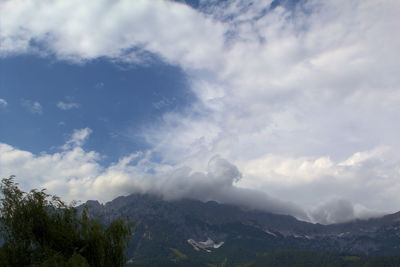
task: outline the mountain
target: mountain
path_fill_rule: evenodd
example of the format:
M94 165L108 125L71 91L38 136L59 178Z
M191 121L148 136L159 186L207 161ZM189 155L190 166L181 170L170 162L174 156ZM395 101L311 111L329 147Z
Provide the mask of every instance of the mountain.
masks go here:
M339 267L341 261L350 266L354 263L358 264L372 256L381 256L380 260L387 255L393 255L400 254L400 212L379 218L364 220L358 220L346 223L329 225L314 224L298 220L292 216L275 214L253 210L248 210L235 206L219 203L212 201L204 203L196 200L186 199L171 201L166 201L157 196L133 194L125 197L119 197L103 205L96 201L87 201L90 215L97 217L105 224L119 217L128 217L136 223L137 229L131 239L128 255L130 265L135 266L145 265L162 266L205 266L206 262L212 266L233 266L237 264L256 264L261 261L260 266L278 257L297 259L338 261ZM396 266L400 266L400 260L391 256L387 256L384 260L394 261ZM322 262L313 263L307 260L304 266L317 266Z

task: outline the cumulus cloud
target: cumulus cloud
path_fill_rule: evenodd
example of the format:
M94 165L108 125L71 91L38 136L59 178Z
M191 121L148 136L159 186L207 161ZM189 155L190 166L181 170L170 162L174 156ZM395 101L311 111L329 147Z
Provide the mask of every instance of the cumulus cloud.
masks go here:
M88 60L103 56L124 59L137 62L147 61L146 51L158 54L166 60L177 63L182 61L186 66L209 67L208 57L218 57L222 44L223 27L185 5L169 1L120 1L88 2L84 5L79 1L75 0L66 2L62 1L54 1L48 2L44 5L37 1L32 1L28 4L24 1L8 1L2 2L0 7L4 11L1 20L2 30L0 34L2 45L0 52L3 56L30 51L36 51L40 53L54 53L60 58L78 61ZM192 53L193 49L197 52Z
M240 205L246 208L255 208L268 211L292 215L302 219L308 219L307 214L299 207L292 203L275 199L259 191L238 188L233 185L241 178L241 174L236 167L224 159L217 156L210 159L207 172L193 172L189 167L183 168L175 168L169 165L159 164L149 161L148 155L141 153L132 154L107 167L103 167L99 163L100 155L93 151L87 152L81 147L83 140L87 138L90 130L86 129L76 130L61 152L50 154L35 155L27 151L20 150L5 144L0 144L0 175L4 177L12 174L17 175L18 180L24 188L43 187L54 193L61 194L69 200L93 198L105 201L123 194L134 193L150 193L160 195L167 200L183 198L193 198L205 201L214 200L224 203L228 203Z
M102 201L107 201L122 194L137 193L150 193L159 195L168 200L184 198L192 198L204 201L214 200L223 203L233 204L248 208L283 214L289 214L301 219L325 224L343 222L356 218L367 218L384 214L367 208L355 201L363 195L375 201L379 198L379 194L385 195L389 199L399 199L396 194L400 188L397 177L386 177L386 181L377 182L374 170L382 170L383 166L376 166L372 169L368 168L364 171L370 173L375 179L356 181L365 173L359 170L361 164L354 170L344 170L336 177L331 178L334 182L316 190L315 184L308 190L332 196L331 189L338 193L344 193L340 190L350 185L346 196L357 195L357 198L349 199L342 198L339 194L321 204L311 205L306 209L296 204L296 196L291 199L287 194L284 201L279 199L284 193L279 198L266 194L262 183L258 183L258 189L245 188L240 186L241 180L246 179L236 166L219 156L211 158L205 171L196 171L189 167L179 167L164 163L156 163L151 160L151 151L131 154L108 166L104 166L100 164L101 155L94 151L85 151L82 147L91 130L87 128L75 131L63 147L62 151L57 153L36 155L5 144L0 144L0 176L5 177L11 174L17 175L19 181L24 188L43 187L47 188L50 192L62 195L68 200L77 199L98 199ZM310 199L320 199L315 194L310 194ZM291 188L291 192L298 190L302 191L301 187ZM287 165L288 170L294 168L296 164ZM304 174L300 173L299 178L306 178ZM282 166L276 166L282 173ZM300 180L298 185L305 185ZM392 190L387 190L389 183ZM371 162L371 158L363 162ZM354 184L347 182L353 180ZM329 164L332 169L334 164Z
M39 115L43 113L43 108L41 104L38 101L26 100L25 99L21 101L23 107L28 111L33 114L37 114Z
M5 108L8 104L8 102L4 99L0 98L0 106L1 108Z
M78 178L83 181L90 179L90 177L100 171L100 166L95 162L98 158L98 154L94 152L85 152L82 148L77 147L58 153L36 155L28 151L20 150L5 144L0 144L0 155L1 177L7 177L12 174L17 175L17 180L26 191L32 188L48 188L50 192L57 193L63 196L68 200L82 197L82 194L79 195L78 191L70 185L74 179Z
M316 209L313 216L322 221L338 221L338 217L358 216L360 210L397 211L400 203L398 196L400 151L398 115L400 111L400 78L398 74L400 38L396 31L400 23L399 6L396 0L382 2L354 0L301 1L292 7L278 6L271 8L271 1L203 1L197 11L184 4L168 1L96 1L82 3L78 1L51 1L44 4L34 1L1 1L0 10L4 11L0 19L0 56L24 53L52 54L61 59L82 62L101 57L138 64L146 64L155 58L180 67L187 73L191 90L198 99L183 114L174 112L163 113L160 124L148 126L143 132L144 137L152 147L151 152L158 154L162 161L151 168L173 169L189 178L176 180L175 189L178 196L180 183L186 192L194 185L201 187L200 179L212 181L213 171L204 167L215 155L219 155L241 170L242 179L232 182L229 190L219 190L218 194L231 201L238 199L245 190L262 190L274 199L278 196L313 210L319 202L328 203L334 198L336 204L324 205L333 211L326 213L326 208ZM102 187L110 183L122 193L127 188L122 185L136 174L139 167L149 168L150 163L133 167L127 161L143 161L133 156L106 168L93 185L88 178L72 178L70 183ZM135 186L142 188L150 179L144 179ZM164 182L163 175L153 176ZM68 150L80 147L68 145Z
M79 104L77 103L72 103L74 102L67 103L62 101L58 101L56 105L59 109L64 110L76 109L79 108Z
M386 147L379 147L373 150L354 153L343 161L336 161L326 157L316 158L306 158L302 157L296 158L270 155L262 159L241 163L237 166L247 175L236 185L247 188L258 188L269 193L273 196L285 196L285 199L292 201L300 201L302 206L312 210L322 202L328 202L333 199L343 199L351 202L355 210L355 217L364 217L368 214L373 215L368 209L374 211L395 212L400 202L396 192L400 189L400 162L399 157L396 152ZM357 163L354 162L354 157L358 159Z

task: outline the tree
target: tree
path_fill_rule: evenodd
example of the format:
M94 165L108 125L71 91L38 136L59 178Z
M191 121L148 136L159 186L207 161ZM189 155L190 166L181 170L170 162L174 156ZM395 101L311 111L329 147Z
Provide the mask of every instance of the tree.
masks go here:
M29 192L25 192L19 189L18 184L14 182L15 176L2 179L0 187L2 195L0 206L0 234L2 245L0 249L0 266L124 266L126 261L125 253L131 234L133 223L128 220L117 219L106 227L90 216L86 206L82 209L75 208L76 202L67 205L59 197L45 193L45 189L41 190L34 189Z

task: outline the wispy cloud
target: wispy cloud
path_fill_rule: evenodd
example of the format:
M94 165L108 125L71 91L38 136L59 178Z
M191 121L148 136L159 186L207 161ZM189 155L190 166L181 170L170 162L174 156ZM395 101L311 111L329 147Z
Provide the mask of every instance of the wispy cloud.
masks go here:
M156 102L153 102L152 104L154 108L159 110L169 106L173 104L176 100L175 98L169 99L171 98L162 97L162 99Z
M73 133L68 141L64 144L62 148L65 150L67 150L74 147L80 147L85 143L92 131L90 128L85 128L81 129L77 129L73 131Z
M8 104L8 102L4 99L0 98L0 108L3 108L7 106Z
M100 89L104 87L104 83L103 82L99 82L95 84L95 88Z
M27 100L23 99L21 102L23 107L27 110L33 114L37 114L39 115L43 113L43 108L41 104L37 101Z
M80 107L81 106L77 103L70 102L66 103L68 102L59 101L56 105L59 109L64 110L76 109Z

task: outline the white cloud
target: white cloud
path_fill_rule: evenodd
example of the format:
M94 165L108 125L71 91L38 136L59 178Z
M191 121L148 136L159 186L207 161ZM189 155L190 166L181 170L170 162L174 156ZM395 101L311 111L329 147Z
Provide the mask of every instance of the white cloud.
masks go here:
M43 187L48 189L52 192L57 193L69 200L76 198L81 198L84 194L75 193L74 188L70 187L70 182L78 177L83 181L90 179L90 177L100 171L100 166L95 162L98 158L98 154L94 152L85 152L81 147L76 147L59 153L35 155L27 151L20 150L5 144L0 144L0 154L1 176L6 177L12 174L16 174L18 178L17 182L21 183L21 186L26 190L33 188Z
M62 195L66 200L79 199L98 199L102 201L109 200L117 196L134 192L159 194L168 199L175 199L183 197L188 197L203 200L215 200L226 203L232 203L285 214L291 214L303 219L307 219L306 213L293 203L273 199L263 193L252 190L236 188L233 184L242 176L237 168L225 160L218 157L211 158L207 172L194 172L189 168L176 168L169 165L159 164L149 161L148 154L138 153L130 155L107 167L103 167L99 163L100 155L93 151L87 152L82 149L82 140L87 138L88 129L76 130L71 140L67 142L63 152L35 155L27 151L20 150L6 144L0 144L0 176L5 177L12 174L17 175L17 180L25 190L32 188L47 188L50 192ZM75 141L75 146L68 145Z
M22 100L22 106L27 110L33 114L39 114L39 115L43 113L43 108L41 104L39 102L30 100Z
M79 108L79 104L77 103L68 103L61 101L59 101L56 105L59 109L64 110L68 110L76 108L76 109Z
M149 51L158 54L166 60L177 63L184 62L186 66L207 67L212 66L206 58L211 57L217 58L223 42L219 37L223 34L223 27L185 5L168 1L147 1L143 0L133 1L120 1L88 2L83 5L79 0L67 1L54 1L43 4L39 1L32 1L28 4L24 1L8 1L0 3L0 8L4 11L0 22L2 26L0 37L2 44L0 54L6 55L41 49L33 44L40 44L46 48L39 53L53 52L60 58L80 61L93 59L102 56L137 61L146 60L146 55L143 51Z
M205 171L199 172L191 168L151 162L151 152L131 154L108 166L100 165L101 155L94 151L86 151L81 147L91 131L86 128L74 132L62 151L51 154L43 153L38 155L4 144L0 144L0 176L6 177L12 174L17 175L17 180L25 190L32 188L47 188L51 193L55 193L68 200L76 199L80 200L95 199L106 201L120 195L134 192L159 194L166 199L175 199L185 197L199 199L205 201L212 200L284 214L290 214L302 219L323 223L343 222L355 218L366 218L379 215L389 206L383 202L391 200L394 207L400 203L400 198L397 193L400 188L398 180L400 174L398 165L380 160L364 160L364 165L345 167L332 163L318 163L322 159L317 159L310 164L311 160L299 160L295 163L285 164L285 159L279 159L281 164L265 164L263 175L243 176L236 166L218 156L211 158ZM295 175L297 181L284 188L279 183L279 179ZM310 205L303 209L300 205L305 201L312 201L316 198L322 199L326 197L323 203ZM257 189L243 188L249 180L257 184ZM324 169L323 174L310 180L308 178L309 174L316 174L320 168ZM275 195L280 190L279 198L264 193L267 186ZM367 209L361 202L370 206L375 203L375 209ZM299 201L298 195L309 195L307 199L303 196ZM284 194L286 201L279 200ZM382 155L376 157L381 159Z
M342 199L338 199L323 204L314 209L312 213L314 219L319 222L323 224L344 222L352 220L354 217L354 209L352 204L348 201Z
M4 10L0 20L0 55L31 52L55 54L58 58L82 62L100 57L146 64L153 54L168 63L180 66L187 74L197 101L183 114L169 112L163 115L163 125L153 125L144 130L144 137L153 147L151 151L161 156L161 162L174 169L188 165L192 172L208 173L204 166L217 154L228 159L242 171L243 178L232 186L261 189L273 196L279 196L302 205L311 210L319 202L329 203L332 199L343 199L339 206L347 208L346 200L368 210L396 211L398 207L398 185L400 149L398 115L400 111L400 60L398 51L400 36L396 31L400 22L398 1L369 1L353 0L301 1L293 10L279 7L269 11L270 1L233 1L203 5L201 10L194 10L182 4L168 1L66 1L54 1L43 4L16 0L0 2L0 10ZM103 174L97 182L98 186L113 181L116 186L131 177L120 169L129 168L121 163L109 168L109 174ZM85 183L86 179L76 178L74 184ZM334 216L328 215L325 219L335 221ZM195 181L197 176L187 176Z
M8 102L4 99L0 98L0 106L1 108L5 108L8 104Z
M345 199L338 198L332 199L319 205L310 212L313 221L318 222L323 224L340 223L351 221L355 218L359 218L363 219L367 218L383 216L384 214L379 212L373 211L367 209L361 205L354 205L349 201Z
M87 140L92 131L90 128L84 128L82 129L78 129L80 130L75 129L69 140L64 144L62 148L65 150L67 150L71 148L72 147L81 147Z
M342 207L343 205L336 206L336 201L340 199L351 205L355 217L362 217L377 215L376 211L387 212L396 212L400 201L396 193L400 190L400 161L399 156L394 150L387 147L378 147L370 151L357 152L341 162L326 157L314 158L296 158L272 155L268 155L261 159L240 162L237 166L246 174L236 186L248 188L256 188L260 190L269 192L272 197L284 196L289 201L301 203L301 206L311 211L310 216L320 222L337 222L345 219L330 214L330 207ZM329 204L321 206L320 202Z

